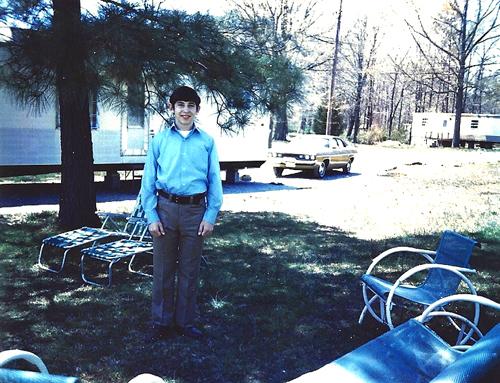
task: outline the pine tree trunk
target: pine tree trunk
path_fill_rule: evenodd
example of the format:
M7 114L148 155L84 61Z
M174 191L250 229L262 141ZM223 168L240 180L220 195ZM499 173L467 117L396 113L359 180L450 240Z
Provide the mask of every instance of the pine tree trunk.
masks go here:
M56 73L56 81L59 104L61 135L61 187L59 220L62 227L70 229L86 225L91 226L98 224L99 220L95 213L96 209L96 197L93 176L93 161L89 111L89 91L86 79L85 62L86 55L85 42L82 34L80 16L80 0L53 0L54 20L54 30L59 42L60 50Z
M272 144L274 133L273 135L274 129L274 120L273 113L270 113L269 120L269 127L268 144L268 148L272 148Z
M275 115L274 139L278 141L285 141L288 133L287 114L287 107L286 103L282 103L284 104L279 105L274 113Z

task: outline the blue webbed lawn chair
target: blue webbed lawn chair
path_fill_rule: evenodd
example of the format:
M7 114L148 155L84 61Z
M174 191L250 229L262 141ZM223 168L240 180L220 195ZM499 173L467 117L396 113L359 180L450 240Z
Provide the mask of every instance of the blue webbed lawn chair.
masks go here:
M496 324L485 336L470 319L455 313L444 313L441 308L451 302L466 301L491 307L500 311L500 305L486 298L475 295L462 294L443 298L428 307L421 316L410 320L374 339L345 355L315 371L307 373L291 381L290 383L392 383L421 383L425 382L440 383L461 383L496 382L500 371L500 324ZM479 340L472 337L457 337L462 339L457 345L451 346L426 325L432 317L451 314L455 320L461 320L465 326L469 326ZM462 328L463 335L467 332Z
M133 230L128 238L124 238L116 241L109 242L102 244L96 244L90 247L85 248L81 250L82 254L80 264L81 276L84 282L98 286L105 286L96 279L89 277L85 266L87 261L94 261L103 262L108 264L106 276L108 281L107 287L110 287L112 283L112 267L118 262L125 260L129 260L128 265L128 269L130 272L146 276L152 277L152 274L133 269L133 264L137 256L143 254L147 254L152 255L153 246L152 239L148 230L148 226L147 221L143 218L137 218Z
M38 259L38 266L51 272L58 273L62 271L64 267L67 255L73 251L77 251L87 246L104 241L112 240L129 236L131 232L135 231L136 219L144 217L144 213L138 196L134 209L130 215L113 213L98 213L102 221L101 228L84 227L62 233L43 239L40 249ZM47 249L52 249L62 253L62 258L58 267L52 267L47 264ZM122 226L117 223L117 219L126 219L126 223Z
M0 382L5 383L27 383L31 382L44 383L77 383L81 381L77 378L50 374L46 366L38 356L30 352L22 350L9 350L0 352ZM4 368L5 365L18 360L22 360L29 363L38 369L39 372L27 371L16 369Z
M365 274L361 277L363 298L365 305L359 318L359 324L363 321L366 313L370 313L377 321L387 324L392 330L393 326L391 312L394 305L394 297L402 298L408 301L428 306L441 298L455 294L462 280L467 286L470 293L475 295L476 291L470 280L463 274L476 272L469 268L469 261L474 247L479 245L476 241L448 230L443 233L438 247L436 251L406 247L398 247L385 251L374 259ZM404 273L394 282L387 281L373 274L375 266L391 254L411 253L423 256L430 263L416 266ZM407 285L401 284L414 275L426 270L427 276L421 285ZM479 315L479 306L477 306L475 324ZM378 313L376 308L378 304Z

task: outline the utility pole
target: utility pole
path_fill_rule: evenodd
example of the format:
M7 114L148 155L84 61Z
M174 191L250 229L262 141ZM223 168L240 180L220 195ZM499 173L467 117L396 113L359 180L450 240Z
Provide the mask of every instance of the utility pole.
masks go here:
M334 53L333 58L331 74L328 104L327 112L326 133L328 135L332 135L333 127L333 120L334 112L333 114L334 102L334 97L336 81L336 72L340 42L339 39L341 22L342 12L342 4L343 0L340 0L337 23L337 24Z

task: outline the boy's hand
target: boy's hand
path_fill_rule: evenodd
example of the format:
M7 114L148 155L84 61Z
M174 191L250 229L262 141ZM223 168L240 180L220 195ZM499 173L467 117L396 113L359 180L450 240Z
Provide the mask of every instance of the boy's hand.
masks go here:
M164 229L160 221L156 222L149 224L148 228L150 232L153 237L159 237L165 234Z
M198 236L199 235L204 237L209 235L213 232L214 226L214 225L208 222L203 220L200 224L198 232Z

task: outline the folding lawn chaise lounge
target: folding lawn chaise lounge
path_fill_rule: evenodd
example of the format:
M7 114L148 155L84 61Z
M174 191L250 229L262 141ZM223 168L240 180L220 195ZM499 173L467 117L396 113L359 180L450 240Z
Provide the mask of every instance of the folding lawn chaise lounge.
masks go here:
M151 237L148 230L147 220L143 219L137 219L134 229L130 234L128 238L123 238L119 240L91 246L81 250L82 255L80 265L82 279L87 283L98 286L104 286L94 278L90 278L86 270L86 264L90 261L94 261L103 262L108 264L106 275L108 281L107 286L110 287L112 283L112 267L118 262L128 260L128 270L134 273L151 277L151 274L140 271L133 268L134 261L138 255L144 254L148 254L152 255L153 246Z
M481 332L471 320L463 315L452 312L444 312L441 308L452 302L470 302L487 306L500 311L500 304L486 298L469 294L460 294L440 299L432 304L419 316L404 323L317 370L303 375L291 381L290 383L410 383L422 383L426 382L439 383L492 383L498 381L500 370L500 323L495 324L484 337ZM452 346L429 327L432 318L451 315L454 320L462 323L458 344Z
M39 356L27 351L14 349L0 352L0 383L80 383L80 378L50 374L45 364ZM165 383L165 381L158 376L147 373L141 373L127 382L130 383ZM25 364L28 363L38 370L38 372L15 369L11 367L7 368L3 367L17 361L23 361Z
M390 329L394 328L391 311L396 304L395 298L401 298L401 302L413 302L426 307L443 297L449 296L457 293L459 285L464 282L471 294L476 294L476 290L469 279L463 274L468 273L476 272L469 268L469 260L472 254L474 247L479 245L476 241L451 231L444 231L436 251L406 247L396 247L383 252L373 260L366 272L361 278L362 284L362 292L365 305L359 318L360 324L367 313L371 314L377 321L387 324ZM394 282L382 279L376 275L375 268L389 256L416 254L422 256L428 263L417 266L405 272ZM422 272L426 273L426 279L418 285L402 284L411 277Z
M127 237L132 232L136 231L135 225L139 222L138 219L144 218L144 212L141 205L139 196L131 215L110 213L98 213L102 220L102 224L100 228L84 227L62 233L43 239L38 258L38 266L51 272L58 273L62 271L68 254L72 251L77 251L87 246L104 241L114 240L112 239ZM47 259L47 254L49 249L62 253L62 258L58 267L50 266L46 263ZM117 219L126 219L126 223L122 226L117 223Z
M5 383L80 383L79 379L75 377L70 377L58 375L53 375L49 373L47 368L43 361L36 355L30 352L21 350L8 350L0 352L0 382ZM35 367L39 372L28 371L3 367L12 362L18 361L20 360L27 362Z

